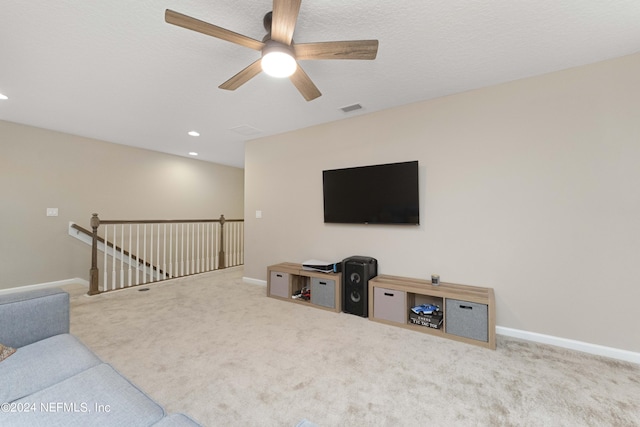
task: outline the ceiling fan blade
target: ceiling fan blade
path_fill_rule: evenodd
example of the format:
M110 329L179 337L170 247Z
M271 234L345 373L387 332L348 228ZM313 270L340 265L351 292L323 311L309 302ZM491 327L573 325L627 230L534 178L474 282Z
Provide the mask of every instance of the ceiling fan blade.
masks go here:
M356 41L341 41L293 44L296 59L300 60L350 59L367 60L372 60L376 58L378 47L378 40L358 40Z
M234 90L250 80L262 71L261 64L261 59L258 59L250 65L242 70L231 78L219 86L220 89L230 90Z
M261 51L264 46L263 42L251 38L217 26L188 16L172 10L167 9L165 13L165 22L171 24L195 31L243 46L256 50Z
M302 68L301 68L299 64L295 73L289 77L291 81L298 90L307 101L310 101L321 96L321 93Z
M288 45L290 45L292 40L293 35L298 15L301 3L301 0L273 0L273 9L271 29L271 39L278 42Z

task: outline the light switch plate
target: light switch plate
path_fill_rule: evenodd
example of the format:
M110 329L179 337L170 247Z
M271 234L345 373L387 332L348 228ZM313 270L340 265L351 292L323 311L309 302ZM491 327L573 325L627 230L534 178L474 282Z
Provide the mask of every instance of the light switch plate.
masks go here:
M256 212L255 217L258 218L262 218L262 211L260 210L256 210Z
M53 217L58 216L58 208L47 208L46 211L46 215L49 217Z

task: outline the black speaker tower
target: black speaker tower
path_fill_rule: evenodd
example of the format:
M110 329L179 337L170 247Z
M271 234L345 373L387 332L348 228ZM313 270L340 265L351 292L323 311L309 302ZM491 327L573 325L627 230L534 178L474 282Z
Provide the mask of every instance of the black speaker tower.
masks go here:
M343 280L342 311L346 313L357 315L363 317L368 317L368 281L377 275L377 260L371 257L357 256L353 256L343 260L342 264Z

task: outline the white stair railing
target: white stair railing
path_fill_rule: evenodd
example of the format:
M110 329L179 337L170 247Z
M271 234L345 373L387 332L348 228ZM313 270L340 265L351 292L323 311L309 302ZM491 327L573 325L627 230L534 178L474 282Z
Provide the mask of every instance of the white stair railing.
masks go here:
M226 220L223 215L217 220L100 220L95 213L91 219L91 232L73 223L69 223L69 234L93 246L90 274L90 295L159 281L189 275L240 265L244 264L244 220Z

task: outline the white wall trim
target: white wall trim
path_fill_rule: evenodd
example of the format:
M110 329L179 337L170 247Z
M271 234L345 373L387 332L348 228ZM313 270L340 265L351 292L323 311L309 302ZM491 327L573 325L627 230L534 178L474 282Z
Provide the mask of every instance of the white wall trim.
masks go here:
M595 355L602 356L624 361L640 364L640 353L594 344L558 337L532 332L499 326L496 326L496 333L501 335L559 347L573 350ZM245 283L264 286L268 285L266 281L243 276L243 282Z
M4 289L0 289L0 295L21 292L36 290L36 289L53 288L64 286L66 285L77 284L89 287L89 281L79 278L72 278L58 281L42 283L38 284L22 286L12 288Z
M496 326L496 333L502 335L540 343L547 344L600 356L608 357L629 362L640 364L640 353L633 352L625 350L574 340L515 329L500 326Z
M243 282L245 283L257 285L266 287L267 283L265 280L261 280L247 277L243 277Z

